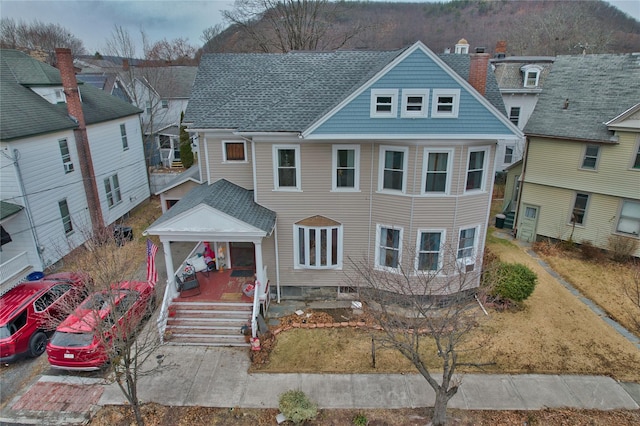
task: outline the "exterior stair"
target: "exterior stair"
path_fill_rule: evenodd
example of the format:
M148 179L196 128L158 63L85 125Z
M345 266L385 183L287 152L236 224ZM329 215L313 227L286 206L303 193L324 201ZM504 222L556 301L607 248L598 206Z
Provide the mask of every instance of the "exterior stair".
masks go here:
M241 328L250 322L252 311L252 303L230 302L173 302L170 307L170 312L175 311L174 315L168 318L165 334L166 344L177 345L218 346L251 346L245 340L245 336L241 334Z
M183 163L179 160L173 160L171 164L171 168L181 168L183 167Z
M513 229L515 214L514 210L505 214L506 218L505 217L504 228L507 229Z

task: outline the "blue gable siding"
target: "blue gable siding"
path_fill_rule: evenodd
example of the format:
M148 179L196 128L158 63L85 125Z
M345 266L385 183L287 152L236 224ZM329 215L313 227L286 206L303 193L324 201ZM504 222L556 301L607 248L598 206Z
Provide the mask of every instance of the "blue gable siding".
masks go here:
M313 135L332 134L354 135L359 134L399 134L403 135L418 134L434 135L459 134L512 134L512 131L481 103L468 92L448 73L422 51L418 49L412 53L359 95L312 132ZM434 89L461 89L458 118L431 118L431 103ZM371 89L398 89L397 110L397 118L370 118L370 103ZM423 118L401 118L402 100L402 89L429 89L428 116Z

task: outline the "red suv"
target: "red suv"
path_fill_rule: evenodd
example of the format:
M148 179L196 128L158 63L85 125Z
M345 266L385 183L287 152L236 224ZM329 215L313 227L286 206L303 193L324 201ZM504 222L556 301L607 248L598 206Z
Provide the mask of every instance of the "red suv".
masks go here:
M45 276L41 280L22 283L13 288L3 295L0 300L0 362L12 362L25 355L36 357L40 355L45 351L48 337L75 306L81 302L87 294L86 285L89 279L84 273L58 273Z

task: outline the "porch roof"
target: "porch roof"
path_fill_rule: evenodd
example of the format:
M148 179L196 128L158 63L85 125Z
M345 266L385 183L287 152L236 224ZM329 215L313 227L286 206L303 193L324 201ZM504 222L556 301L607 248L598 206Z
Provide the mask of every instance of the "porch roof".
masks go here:
M276 213L254 202L253 191L243 188L224 179L221 179L210 185L202 184L196 187L188 193L150 226L144 233L155 235L179 235L184 237L189 234L206 235L212 236L216 234L229 238L232 234L257 235L267 236L271 233L275 225Z
M25 207L23 207L19 205L3 201L0 201L0 220L3 220L17 213L23 209Z

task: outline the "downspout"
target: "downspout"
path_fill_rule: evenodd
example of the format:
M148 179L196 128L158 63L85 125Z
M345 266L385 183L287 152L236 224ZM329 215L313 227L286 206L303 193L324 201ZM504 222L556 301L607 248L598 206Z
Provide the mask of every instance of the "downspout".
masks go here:
M278 238L277 229L277 216L276 218L276 222L274 225L274 235L275 249L276 271L276 278L277 298L277 302L280 303L281 299L280 279L279 260Z
M523 191L524 189L525 176L526 168L528 160L528 154L530 141L530 137L525 137L525 148L524 152L523 157L522 171L520 176L521 182L518 192L518 196L516 202L516 206L514 218L514 224L515 228L513 234L515 238L517 238L518 226L518 220Z
M203 138L204 140L202 144L204 146L205 156L205 165L207 174L206 178L207 180L207 184L210 185L211 183L211 175L209 163L208 143L207 140L206 136L203 132ZM198 167L201 167L200 163Z
M253 181L254 202L257 204L258 202L257 187L256 164L255 157L256 159L255 150L255 143L252 137L251 142L251 154ZM277 238L276 241L277 243Z
M19 156L19 152L17 148L13 150L14 157L6 156L13 161L16 171L20 188L26 209L26 212L29 224L36 246L36 252L40 261L42 269L46 266L40 249L40 245L36 231L36 226L33 220L29 203L21 171L18 160Z
M371 151L370 155L371 159L370 174L370 183L369 206L369 225L368 229L369 235L368 234L367 257L367 262L371 262L371 250L372 242L371 238L372 230L372 223L373 187L374 182L373 181L374 156L374 149L375 145L373 142L371 145Z

